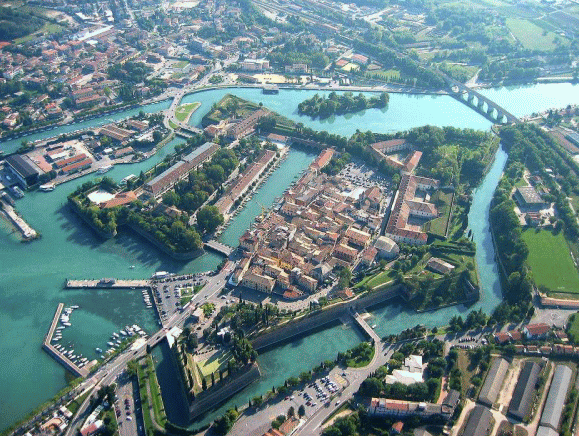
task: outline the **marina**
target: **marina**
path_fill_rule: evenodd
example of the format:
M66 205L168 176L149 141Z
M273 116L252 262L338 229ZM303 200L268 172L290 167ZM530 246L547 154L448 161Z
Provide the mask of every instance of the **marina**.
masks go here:
M90 367L92 367L94 363L85 358L77 358L78 356L74 355L74 349L70 350L67 350L60 344L53 345L53 337L57 328L58 324L61 319L64 303L59 303L52 322L43 342L43 349L70 372L85 379L89 373ZM75 363L76 359L79 363Z

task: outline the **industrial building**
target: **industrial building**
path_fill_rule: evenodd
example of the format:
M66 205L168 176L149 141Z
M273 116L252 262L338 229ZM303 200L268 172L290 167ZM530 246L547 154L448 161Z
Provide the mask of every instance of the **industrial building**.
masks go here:
M489 409L485 407L480 405L476 405L471 411L467 422L463 432L461 436L487 436L489 432L493 425L492 414Z
M572 378L572 370L567 366L560 364L556 366L541 418L540 423L541 426L549 427L556 431L559 425L561 416L569 388Z
M479 395L479 402L488 406L491 407L496 401L508 369L509 367L509 362L502 358L497 358L493 363L488 373Z
M525 362L513 393L511 401L509 405L508 413L512 416L522 421L529 414L533 401L533 396L536 390L536 385L538 381L541 370L541 366L537 362L529 361Z
M39 175L44 173L28 156L15 154L15 155L8 156L5 160L9 172L13 175L21 186L21 187L25 189L37 183Z

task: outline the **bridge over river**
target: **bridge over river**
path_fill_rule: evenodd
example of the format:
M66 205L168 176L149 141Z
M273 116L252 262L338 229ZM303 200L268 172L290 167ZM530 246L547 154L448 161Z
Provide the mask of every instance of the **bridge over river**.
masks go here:
M493 122L510 124L515 123L521 123L520 119L493 101L462 83L455 80L443 72L438 71L451 89L450 95L480 113L488 119Z

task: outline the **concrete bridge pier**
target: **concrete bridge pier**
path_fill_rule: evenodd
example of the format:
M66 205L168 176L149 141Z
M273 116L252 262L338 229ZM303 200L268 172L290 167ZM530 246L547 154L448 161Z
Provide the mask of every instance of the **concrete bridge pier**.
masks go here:
M484 100L480 99L478 99L478 101L477 105L478 109L482 111L483 109L484 111L484 104L485 104Z
M475 95L469 93L468 96L468 100L469 104L474 105L474 103Z

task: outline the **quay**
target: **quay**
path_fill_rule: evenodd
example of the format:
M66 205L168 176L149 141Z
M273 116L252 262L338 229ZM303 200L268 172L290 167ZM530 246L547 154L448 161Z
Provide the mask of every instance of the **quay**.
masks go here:
M89 372L89 368L93 365L90 364L83 368L80 368L52 345L51 341L57 326L64 304L65 303L59 303L52 322L43 343L43 349L70 372L81 377L86 378Z
M17 214L13 207L0 200L0 204L2 209L4 213L8 218L21 233L25 240L30 240L36 238L39 234L27 223Z
M151 282L148 280L125 280L110 278L105 278L98 280L66 280L66 288L71 289L108 289L115 288L113 289L128 288L145 288L150 287Z

